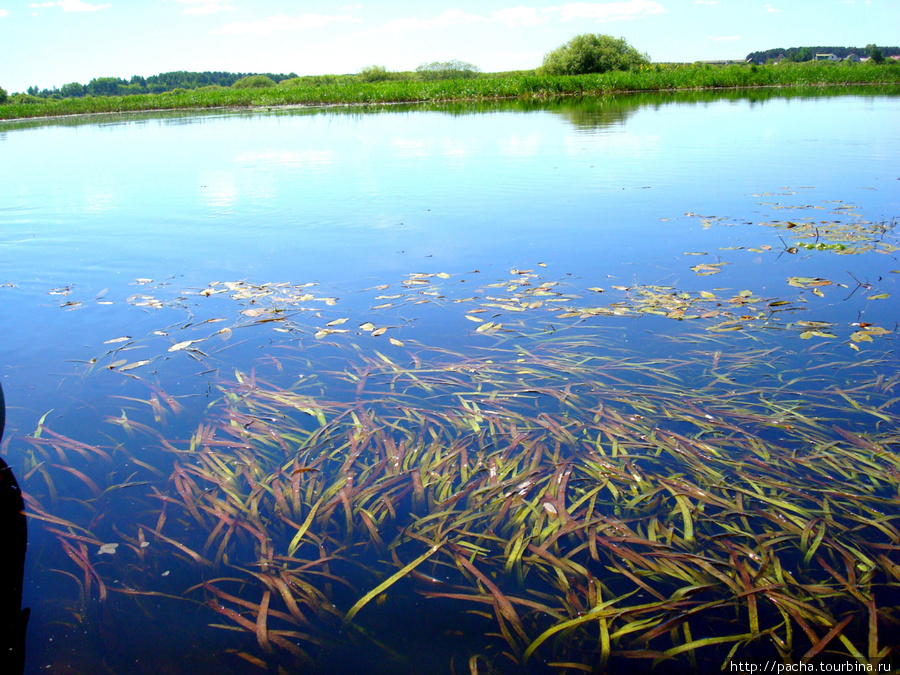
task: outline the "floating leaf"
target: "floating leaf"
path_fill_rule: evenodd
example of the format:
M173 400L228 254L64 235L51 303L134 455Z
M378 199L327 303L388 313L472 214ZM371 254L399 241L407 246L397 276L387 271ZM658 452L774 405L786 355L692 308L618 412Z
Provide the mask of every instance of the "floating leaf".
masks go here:
M390 343L396 346L401 347L403 346L403 342L392 337L390 337L389 340Z
M789 277L787 280L788 284L795 287L804 288L810 288L820 286L824 286L833 284L829 280L816 277Z
M375 330L375 325L369 321L359 325L360 330L367 332L371 332L371 331Z
M721 266L727 263L716 263L712 264L702 263L690 268L694 272L701 276L716 274L721 272Z
M344 323L350 319L346 318L340 318L329 322L325 324L327 328L328 327L340 325Z
M126 365L119 368L119 372L123 372L131 370L148 364L151 360L142 360L140 361L134 362Z
M169 347L167 351L172 352L182 350L197 342L201 342L203 340L188 340L186 341L179 342Z

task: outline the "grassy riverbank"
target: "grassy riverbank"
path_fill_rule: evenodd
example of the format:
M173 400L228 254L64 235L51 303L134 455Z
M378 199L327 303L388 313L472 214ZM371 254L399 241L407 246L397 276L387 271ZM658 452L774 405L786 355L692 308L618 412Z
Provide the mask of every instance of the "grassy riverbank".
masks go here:
M0 119L13 119L112 112L231 107L266 107L292 105L318 105L485 100L505 98L537 99L570 96L591 96L630 91L653 91L785 86L810 86L900 83L900 64L892 62L883 65L809 62L762 66L748 65L652 65L628 72L619 71L581 76L546 76L533 71L487 74L475 78L431 81L418 80L412 75L376 82L365 82L355 75L295 78L269 88L247 89L212 87L193 90L177 90L161 94L72 98L58 100L23 97L0 106Z

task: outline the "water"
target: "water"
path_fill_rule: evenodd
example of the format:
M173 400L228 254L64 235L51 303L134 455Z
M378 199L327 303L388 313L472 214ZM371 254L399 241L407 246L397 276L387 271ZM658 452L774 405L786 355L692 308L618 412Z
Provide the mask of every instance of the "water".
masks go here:
M342 655L349 644L373 672L441 672L508 672L566 662L648 665L628 654L639 648L723 661L732 645L726 638L767 628L784 640L776 595L731 593L742 619L697 613L696 622L628 643L653 627L627 629L631 609L607 619L613 653L577 622L559 641L542 633L618 594L623 607L681 594L687 578L655 572L640 586L657 539L681 554L721 557L743 589L740 565L756 566L754 587L782 584L761 561L775 549L749 550L746 536L716 529L724 521L763 541L780 528L761 515L787 501L782 565L794 567L801 589L835 584L813 556L839 569L854 550L879 608L892 606L891 569L868 544L893 546L898 499L890 455L896 446L897 213L900 97L884 92L811 97L773 94L616 97L597 101L225 113L72 120L0 127L0 294L8 327L0 344L9 414L3 452L32 502L24 604L31 606L26 671L184 672L271 666L353 672ZM837 594L818 636L855 611L859 617L842 629L866 651L869 609ZM759 638L734 657L799 659L807 634L782 654ZM599 532L627 538L607 550L613 561L629 559L630 577L606 563ZM732 523L728 503L753 502L761 520ZM658 624L689 607L659 607ZM356 609L363 595L388 579L389 586ZM806 484L811 497L790 492L791 483ZM708 637L721 646L681 647ZM837 542L850 534L862 538L847 549ZM117 553L98 553L102 543L119 543ZM614 486L591 496L600 477ZM500 599L514 596L514 620ZM309 517L308 535L290 546ZM287 580L284 588L253 573ZM712 579L701 568L694 587ZM891 645L887 624L878 646ZM843 487L824 498L830 480Z

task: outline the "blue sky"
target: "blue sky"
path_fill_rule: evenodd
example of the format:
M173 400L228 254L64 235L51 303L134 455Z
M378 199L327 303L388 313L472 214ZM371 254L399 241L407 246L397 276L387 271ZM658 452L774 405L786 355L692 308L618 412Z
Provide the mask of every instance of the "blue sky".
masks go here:
M748 52L777 47L812 45L864 46L869 43L894 45L900 42L900 0L622 0L610 2L554 2L546 0L431 0L347 3L295 2L273 0L0 0L0 85L12 93L34 85L44 88L106 76L150 75L173 70L220 70L240 72L352 73L367 65L380 65L392 70L411 70L423 63L456 59L471 62L486 72L539 67L544 54L580 33L604 33L623 38L656 61L687 61L744 57Z

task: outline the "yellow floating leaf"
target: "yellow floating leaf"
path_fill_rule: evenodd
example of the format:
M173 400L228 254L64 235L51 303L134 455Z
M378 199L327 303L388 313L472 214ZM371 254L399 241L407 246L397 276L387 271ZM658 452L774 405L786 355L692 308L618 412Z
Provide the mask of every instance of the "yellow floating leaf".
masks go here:
M374 330L375 330L375 325L370 322L365 322L359 326L360 329L366 332L370 332Z
M346 329L338 329L324 328L315 333L315 338L320 339L330 334L343 333L350 332Z
M111 339L104 342L103 344L111 344L123 342L130 340L132 338L129 336L123 336L117 338Z
M465 318L471 321L480 323L483 322L483 319L467 314L466 313Z
M390 338L389 339L390 343L396 346L401 347L403 346L403 342L392 337Z
M376 329L372 331L371 336L373 337L377 337L384 334L386 332L387 328L383 327Z
M339 318L324 324L328 327L339 325L340 325L348 321L348 318Z
M885 293L874 295L868 296L869 301L870 300L875 300L886 299L890 297L890 294L886 293Z

